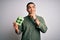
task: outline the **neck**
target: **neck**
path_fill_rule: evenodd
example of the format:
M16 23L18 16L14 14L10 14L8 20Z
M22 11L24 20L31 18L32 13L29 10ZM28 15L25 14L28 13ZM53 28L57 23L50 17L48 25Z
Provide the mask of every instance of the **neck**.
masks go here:
M33 17L37 15L35 14L28 14L28 16L32 18Z

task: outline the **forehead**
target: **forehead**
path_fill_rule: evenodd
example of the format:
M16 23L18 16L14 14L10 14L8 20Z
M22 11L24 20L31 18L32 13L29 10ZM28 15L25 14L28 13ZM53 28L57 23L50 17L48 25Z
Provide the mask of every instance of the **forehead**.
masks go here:
M28 7L32 7L36 5L34 4L29 4Z

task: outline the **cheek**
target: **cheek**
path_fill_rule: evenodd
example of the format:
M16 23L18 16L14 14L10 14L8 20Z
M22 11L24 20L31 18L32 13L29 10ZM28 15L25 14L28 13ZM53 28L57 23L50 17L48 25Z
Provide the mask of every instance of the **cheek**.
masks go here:
M36 11L35 7L33 10Z
M32 9L28 9L28 12L32 11L30 10Z

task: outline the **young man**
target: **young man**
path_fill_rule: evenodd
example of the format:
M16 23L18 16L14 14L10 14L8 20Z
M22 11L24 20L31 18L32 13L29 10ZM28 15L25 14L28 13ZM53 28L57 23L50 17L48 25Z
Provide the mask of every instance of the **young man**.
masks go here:
M47 31L47 27L45 23L43 18L39 16L36 15L36 6L33 2L29 2L26 7L27 7L27 10L28 14L25 18L24 16L24 20L22 24L21 26L20 24L20 26L16 24L16 22L13 23L13 25L17 34L20 34L18 33L22 32L22 39L20 40L41 40L40 35L40 31L44 33Z

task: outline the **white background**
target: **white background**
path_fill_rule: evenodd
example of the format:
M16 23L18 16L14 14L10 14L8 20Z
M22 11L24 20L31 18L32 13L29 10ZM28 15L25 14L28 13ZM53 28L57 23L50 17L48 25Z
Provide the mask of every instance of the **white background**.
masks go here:
M45 21L48 28L48 31L45 33L41 33L41 39L44 40L60 40L60 0L0 0L0 40L18 40L20 38L21 40L21 35L17 35L14 31L13 24L12 25L13 21L15 21L18 16L22 16L23 17L27 15L28 14L26 10L26 4L31 1L35 3L36 5L36 12L37 10L36 14L43 17Z

